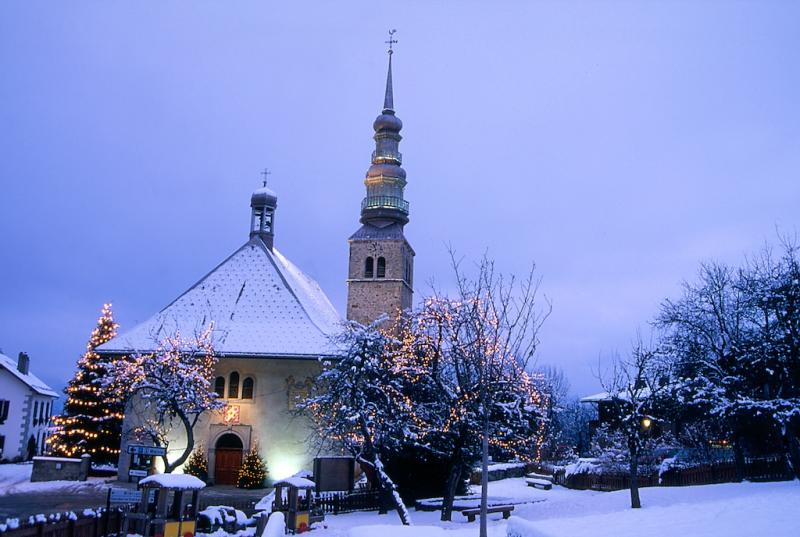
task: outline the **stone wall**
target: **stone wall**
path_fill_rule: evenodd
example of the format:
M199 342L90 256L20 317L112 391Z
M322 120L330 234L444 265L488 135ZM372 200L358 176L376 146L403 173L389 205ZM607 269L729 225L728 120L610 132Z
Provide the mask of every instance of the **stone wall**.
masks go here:
M86 481L89 473L91 458L87 453L78 458L44 457L34 457L31 478L31 482L52 481L60 480L69 481Z
M409 309L412 304L413 251L405 240L363 241L355 240L350 242L350 253L348 275L348 287L347 318L367 325L383 314L395 315L400 311ZM364 272L365 262L368 257L373 257L375 264L372 278L366 278ZM377 260L380 256L386 259L386 270L384 278L377 278Z

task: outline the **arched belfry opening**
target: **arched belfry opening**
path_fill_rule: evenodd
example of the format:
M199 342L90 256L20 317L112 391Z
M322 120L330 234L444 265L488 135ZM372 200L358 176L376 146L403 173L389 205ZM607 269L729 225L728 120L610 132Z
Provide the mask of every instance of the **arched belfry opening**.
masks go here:
M233 433L226 433L219 437L215 446L215 457L214 480L215 484L220 485L236 485L237 483L239 470L243 461L244 447L241 438L237 435Z

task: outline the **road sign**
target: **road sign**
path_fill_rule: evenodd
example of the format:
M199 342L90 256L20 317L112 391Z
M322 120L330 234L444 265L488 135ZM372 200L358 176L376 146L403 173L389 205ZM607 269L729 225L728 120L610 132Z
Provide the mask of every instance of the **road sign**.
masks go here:
M130 469L128 473L130 477L147 477L149 471L145 470Z
M166 455L166 448L158 446L134 445L129 445L127 448L127 452L130 454L140 455L155 456L162 456Z
M109 490L108 505L127 504L132 504L139 503L141 499L141 491L129 489L111 488Z

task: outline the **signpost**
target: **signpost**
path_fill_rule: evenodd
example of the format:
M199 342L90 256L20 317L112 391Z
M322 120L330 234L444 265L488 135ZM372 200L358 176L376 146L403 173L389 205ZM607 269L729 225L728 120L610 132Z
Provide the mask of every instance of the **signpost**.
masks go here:
M127 446L127 453L131 455L130 468L128 472L128 482L144 477L150 474L150 469L153 468L153 457L161 456L165 456L167 451L165 447L148 445L139 445L133 444Z
M127 452L130 454L135 455L158 456L162 456L166 455L166 448L159 446L135 445L127 445Z

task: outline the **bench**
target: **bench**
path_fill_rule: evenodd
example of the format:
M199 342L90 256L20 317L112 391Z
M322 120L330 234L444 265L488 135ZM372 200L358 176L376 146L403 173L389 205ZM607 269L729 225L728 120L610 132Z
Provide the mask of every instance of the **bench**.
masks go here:
M491 506L487 508L487 514L502 513L503 519L508 519L512 511L514 510L514 506L510 505L501 505L499 506ZM480 513L480 508L472 508L470 509L466 509L461 511L462 514L468 518L468 522L473 522Z
M533 479L546 480L551 482L551 484L554 480L554 475L543 474L532 472L533 473L529 473L524 477Z
M527 486L536 488L540 488L544 490L550 490L552 487L552 482L544 479L527 478L526 480Z

